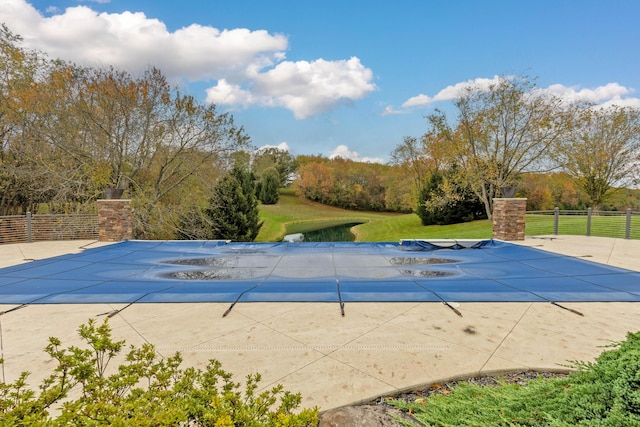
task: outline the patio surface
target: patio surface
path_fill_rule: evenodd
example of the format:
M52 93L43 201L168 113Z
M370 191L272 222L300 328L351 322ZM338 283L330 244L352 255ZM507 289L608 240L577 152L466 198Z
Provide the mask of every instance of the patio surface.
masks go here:
M571 360L593 360L607 344L624 339L627 332L640 330L640 307L638 303L561 303L564 307L580 312L583 316L545 302L475 303L453 304L462 317L440 302L406 302L347 303L345 317L336 303L307 303L253 302L239 304L224 318L229 303L158 303L134 304L109 319L114 336L134 345L152 343L163 357L181 351L185 366L204 367L210 358L221 360L224 369L234 374L234 379L241 382L248 373L261 372L265 389L279 383L289 391L302 393L304 407L318 406L323 410L364 401L402 389L407 389L460 376L486 374L515 369L561 369ZM103 319L100 314L123 308L127 304L54 304L32 305L0 315L0 344L5 363L2 374L5 382L13 381L23 370L31 371L30 383L36 387L53 367L43 350L50 336L60 337L64 346L79 344L76 328L90 318ZM528 238L520 244L640 272L640 241L578 236L553 236L548 238ZM91 241L69 241L0 245L0 268L78 251L104 244ZM17 305L0 304L0 312L10 310Z

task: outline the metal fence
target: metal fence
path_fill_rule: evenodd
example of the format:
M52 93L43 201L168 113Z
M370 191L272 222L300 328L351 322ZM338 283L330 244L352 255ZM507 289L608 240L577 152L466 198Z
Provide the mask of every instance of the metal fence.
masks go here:
M625 212L613 211L594 211L590 209L577 211L561 210L557 208L553 210L539 211L528 211L525 216L526 222L525 232L527 236L546 235L579 235L634 239L640 239L640 212L632 212L629 208ZM0 216L0 244L46 241L88 239L98 239L98 217L94 214L34 214L28 213L24 215Z
M540 211L528 211L525 216L526 222L525 232L527 236L542 235L579 235L634 239L640 239L640 227L638 223L640 212L634 212L630 209L623 211L594 211L590 208L586 210L562 210L555 208L554 210Z
M32 242L37 241L73 240L82 239L98 239L98 216L94 214L42 214L34 215L28 213L24 215L0 216L0 244Z

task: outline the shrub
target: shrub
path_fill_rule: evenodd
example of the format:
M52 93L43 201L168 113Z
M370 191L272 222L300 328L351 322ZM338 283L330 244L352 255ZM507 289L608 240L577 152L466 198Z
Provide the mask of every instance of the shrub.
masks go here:
M411 403L399 400L389 400L390 403L409 412L424 425L445 425L468 426L490 425L505 426L611 426L640 426L640 332L628 334L624 342L615 344L601 354L594 363L573 362L571 367L578 370L567 378L543 379L534 380L525 386L509 385L494 387L483 387L468 383L460 383L448 394L439 394Z
M11 384L0 383L0 422L4 425L66 425L89 426L109 425L156 426L260 426L297 427L318 425L318 408L294 412L301 403L301 395L288 392L279 384L269 390L256 393L261 377L259 373L247 376L244 392L240 392L241 385L232 381L232 375L222 369L219 361L211 359L205 370L180 367L182 360L179 352L165 360L159 357L153 345L145 344L141 348L130 347L123 363L113 370L108 365L125 347L125 341L113 341L107 319L101 326L90 320L79 328L79 335L87 346L62 348L58 338L51 338L45 350L57 363L56 369L41 383L38 394L28 387L27 380L29 373L25 372ZM54 405L60 406L58 416L50 416ZM71 390L78 390L80 398L69 398Z
M486 218L483 209L483 205L468 187L459 182L459 177L457 169L453 168L443 174L437 171L432 174L428 182L420 189L416 213L421 219L422 225L444 225L468 222L473 220Z
M278 171L273 167L267 169L264 171L257 187L257 192L259 200L264 204L276 204L279 199L279 189L280 185Z

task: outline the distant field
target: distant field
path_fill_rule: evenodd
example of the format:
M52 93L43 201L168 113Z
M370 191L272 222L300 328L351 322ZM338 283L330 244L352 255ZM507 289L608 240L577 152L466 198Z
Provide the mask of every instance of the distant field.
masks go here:
M301 233L344 224L355 223L363 223L351 229L356 236L356 241L397 241L401 239L424 238L455 238L459 239L474 238L490 238L492 234L491 222L485 220L468 223L443 226L423 226L416 214L398 214L352 211L328 206L298 198L291 190L283 190L277 205L260 205L260 216L264 223L256 241L281 241L286 234Z

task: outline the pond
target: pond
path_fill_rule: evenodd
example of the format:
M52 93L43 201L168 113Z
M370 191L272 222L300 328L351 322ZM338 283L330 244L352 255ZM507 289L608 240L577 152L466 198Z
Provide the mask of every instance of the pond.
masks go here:
M355 235L349 230L355 226L361 224L361 222L355 222L321 229L304 233L304 242L353 242L355 239Z

